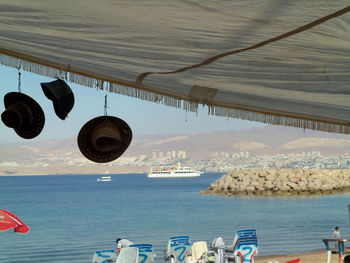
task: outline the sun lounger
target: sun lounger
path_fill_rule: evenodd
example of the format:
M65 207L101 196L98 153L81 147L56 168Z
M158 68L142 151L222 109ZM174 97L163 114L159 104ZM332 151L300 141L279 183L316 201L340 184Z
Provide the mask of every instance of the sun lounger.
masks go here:
M191 252L191 256L188 257L188 262L191 263L203 263L208 262L208 249L207 242L205 241L197 241L192 244Z
M178 236L176 237L171 237L168 242L168 246L166 251L165 260L166 262L175 263L188 263L188 256L190 255L191 251L191 247L190 240L188 236Z
M136 247L124 247L126 248L122 248L117 258L116 263L138 263L138 250L140 250Z
M257 241L256 230L238 230L234 238L233 245L230 247L225 247L225 262L246 263L254 263L254 258L258 253L258 245Z
M116 251L114 250L98 250L100 251L96 251L93 255L92 263L108 263L115 262L117 257L116 255Z
M129 247L137 247L138 249L138 263L153 263L154 261L154 253L152 244L134 244Z

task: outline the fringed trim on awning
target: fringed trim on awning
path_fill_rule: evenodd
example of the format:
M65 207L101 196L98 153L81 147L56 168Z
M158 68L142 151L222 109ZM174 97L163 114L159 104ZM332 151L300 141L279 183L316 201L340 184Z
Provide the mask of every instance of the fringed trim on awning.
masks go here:
M41 64L37 62L32 62L28 59L17 58L6 54L0 54L0 64L48 77L65 79L70 82L92 88L96 88L107 91L156 103L163 104L167 106L178 108L182 108L186 111L194 112L198 112L198 107L199 103L178 98L173 97L170 95L159 94L142 88L135 83L122 82L118 83L110 80L104 80L70 71L69 66L65 69L61 68L56 68L45 63ZM300 117L281 115L273 113L255 111L247 109L238 109L228 108L221 106L208 106L208 114L225 117L236 118L253 121L277 125L291 126L296 127L324 131L328 132L350 134L350 124L342 124L310 119L305 119Z
M121 83L117 83L110 80L104 80L70 71L69 65L67 66L67 70L57 68L44 64L46 63L41 64L24 59L11 56L4 54L0 54L0 64L19 69L40 75L53 78L60 78L76 84L86 86L92 88L96 88L118 94L136 98L177 108L182 108L188 111L196 112L198 108L197 104L189 102L185 102L181 99L162 94L157 93L143 89L138 85L121 81Z
M264 123L278 125L289 126L301 128L308 129L323 131L333 133L337 133L350 134L350 124L346 125L341 125L341 124L322 121L309 119L299 118L291 116L280 115L271 113L263 113L256 111L243 110L239 109L234 109L217 106L208 106L208 114L213 115L225 117L236 118Z
M183 100L175 98L168 96L158 94L153 92L132 87L118 84L114 83L110 83L109 86L108 90L111 92L119 94L144 100L156 103L164 104L164 105L177 108L181 108L182 106L182 102Z
M24 70L25 71L52 78L57 78L66 79L66 72L62 70L44 65L32 62L18 58L6 55L7 54L0 54L0 62L2 65L11 67Z

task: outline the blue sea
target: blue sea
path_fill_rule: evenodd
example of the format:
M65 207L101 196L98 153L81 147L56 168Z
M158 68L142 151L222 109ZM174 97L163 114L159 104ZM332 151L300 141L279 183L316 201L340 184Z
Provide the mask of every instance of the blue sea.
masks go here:
M12 263L29 262L65 262L80 263L91 262L94 251L105 249L115 249L115 238L126 238L136 243L152 243L156 253L156 262L163 262L163 252L170 236L189 235L192 242L206 240L209 246L214 238L221 236L227 244L231 244L236 230L256 228L259 245L259 256L275 254L300 253L325 248L321 239L331 237L334 227L339 226L342 237L350 237L349 215L347 206L350 202L350 194L345 194L309 197L228 197L198 194L200 190L204 190L223 174L211 174L207 173L198 178L153 179L147 178L145 174L120 174L112 175L112 182L96 182L98 175L5 176L0 177L0 208L10 211L24 221L31 228L27 234L15 233L11 230L0 232L0 262Z

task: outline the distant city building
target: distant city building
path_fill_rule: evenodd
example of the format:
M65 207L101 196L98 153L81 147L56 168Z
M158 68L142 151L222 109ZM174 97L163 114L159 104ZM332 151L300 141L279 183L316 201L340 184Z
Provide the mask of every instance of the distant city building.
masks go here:
M350 168L350 159L345 158L341 160L340 163L340 168L342 169L346 169Z
M152 155L152 159L155 160L157 159L157 155L156 152L153 152Z
M159 152L158 156L159 156L160 159L163 159L163 152Z
M173 150L171 153L172 158L176 158L176 151Z
M146 155L142 154L138 157L139 162L140 161L144 161L143 160L147 159Z
M182 151L182 158L185 159L186 157L186 151Z
M315 151L311 153L313 154L312 155L315 157L320 157L321 155L319 151Z
M0 166L3 167L15 167L20 165L16 162L2 162L1 164L0 162Z
M233 153L232 156L233 159L239 159L240 155L237 153Z
M169 159L170 161L171 157L171 152L167 152L167 159Z

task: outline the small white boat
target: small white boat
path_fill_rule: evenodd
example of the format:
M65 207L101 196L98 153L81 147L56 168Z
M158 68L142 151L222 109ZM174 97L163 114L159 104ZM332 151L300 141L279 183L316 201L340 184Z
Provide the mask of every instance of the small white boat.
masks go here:
M154 170L151 169L151 170L147 175L148 178L175 178L194 177L199 177L202 173L202 172L191 169L193 168L187 167L181 167L179 162L177 166L162 168Z
M110 182L111 180L111 176L100 176L102 177L98 177L97 180L99 182Z

